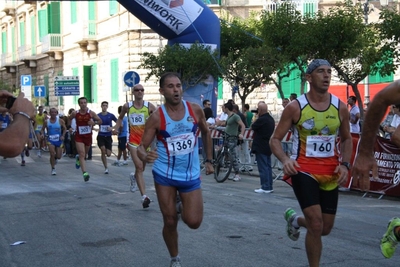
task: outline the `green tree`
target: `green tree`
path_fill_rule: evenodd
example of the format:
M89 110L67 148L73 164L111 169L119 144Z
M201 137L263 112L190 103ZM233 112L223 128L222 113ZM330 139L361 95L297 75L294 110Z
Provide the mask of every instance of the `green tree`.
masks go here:
M304 19L301 13L297 10L295 5L291 2L282 2L277 8L275 12L262 11L257 26L257 31L266 44L267 46L276 48L276 53L279 53L282 60L282 67L276 69L278 80L274 82L283 98L283 94L279 83L281 79L290 75L290 72L295 70L291 67L293 63L301 73L301 91L303 94L306 81L305 78L305 70L310 57L309 52L310 50L307 45L307 28L303 21Z
M254 15L247 19L234 18L230 20L222 20L221 25L221 58L220 63L223 70L223 76L225 80L229 81L232 87L239 86L238 94L243 106L246 102L246 98L257 88L262 84L274 82L272 77L278 68L282 67L282 57L275 47L269 47L262 39L257 36L257 26L258 20L255 13Z
M214 79L218 79L221 73L217 59L219 54L217 50L212 50L211 47L202 45L203 44L195 43L188 48L180 44L168 45L159 50L159 54L157 55L147 52L142 54L142 62L138 68L149 69L150 71L146 77L145 81L149 80L153 75L158 79L166 72L176 72L180 74L183 87L186 90L196 85L201 83L211 75Z
M361 118L363 118L363 105L357 85L369 75L378 73L383 76L391 74L397 68L389 58L392 53L388 46L383 45L389 41L380 37L377 25L371 23L366 25L364 19L364 12L361 4L353 5L351 3L340 4L332 8L327 12L320 11L314 18L306 18L305 23L308 29L306 42L309 49L314 52L309 54L313 58L323 58L328 60L337 72L341 80L349 85L357 98L360 109Z

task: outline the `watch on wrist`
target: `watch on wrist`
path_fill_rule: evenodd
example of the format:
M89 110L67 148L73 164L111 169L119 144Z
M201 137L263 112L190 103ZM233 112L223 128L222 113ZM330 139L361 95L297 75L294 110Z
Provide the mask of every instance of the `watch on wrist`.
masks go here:
M345 166L349 171L351 167L351 166L349 162L342 162L339 164Z
M207 159L203 162L207 163L207 162L212 164L213 162L213 160Z

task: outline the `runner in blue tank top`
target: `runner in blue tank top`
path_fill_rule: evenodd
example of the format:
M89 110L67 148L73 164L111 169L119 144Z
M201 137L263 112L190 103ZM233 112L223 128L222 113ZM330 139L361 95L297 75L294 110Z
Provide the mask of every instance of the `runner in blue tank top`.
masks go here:
M154 162L153 173L156 192L160 208L164 221L163 236L171 257L171 262L179 261L177 224L178 218L177 213L181 213L183 222L193 229L197 229L201 224L203 216L203 205L200 176L198 144L198 134L200 129L207 157L206 164L206 174L213 173L212 159L211 138L202 108L198 104L182 101L182 86L178 73L165 73L160 79L160 92L164 97L165 103L150 116L145 125L145 131L137 151L140 159L149 163ZM156 149L147 150L156 136L157 140ZM177 203L177 192L178 190L181 201Z
M49 148L50 156L50 162L52 170L51 173L52 175L56 175L55 166L57 160L61 158L64 139L66 128L64 120L60 120L58 116L58 112L56 108L50 108L50 119L45 121L42 128L40 132L40 136L43 137L46 130L47 132L47 144Z

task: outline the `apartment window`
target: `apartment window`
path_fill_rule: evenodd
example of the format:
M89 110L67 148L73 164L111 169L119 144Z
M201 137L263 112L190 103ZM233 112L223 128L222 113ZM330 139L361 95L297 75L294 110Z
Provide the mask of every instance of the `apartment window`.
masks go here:
M112 59L110 63L111 73L110 71L111 85L111 101L114 102L119 102L119 64L118 59Z
M30 21L31 40L31 50L32 56L35 56L36 54L36 28L35 24L36 20L35 16L31 16Z
M74 1L70 1L70 17L71 15L70 20L71 24L75 24L77 21L77 3Z
M92 94L93 89L92 86L92 67L91 65L89 66L83 66L83 81L84 97L86 97L88 102L89 103L93 103Z
M109 3L109 15L112 16L118 13L118 2L115 0L110 0Z
M21 21L19 24L19 28L20 40L20 46L24 46L26 42L25 41L26 32L24 31L26 31L25 26L25 21Z

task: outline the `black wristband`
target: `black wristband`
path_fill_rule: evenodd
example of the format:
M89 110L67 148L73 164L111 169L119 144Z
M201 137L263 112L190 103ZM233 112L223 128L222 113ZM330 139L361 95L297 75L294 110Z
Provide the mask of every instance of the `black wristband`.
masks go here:
M349 162L342 162L339 164L345 166L349 171L351 167L351 166Z

